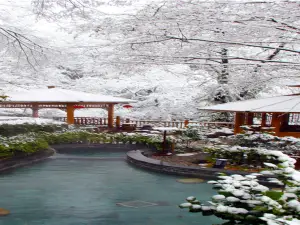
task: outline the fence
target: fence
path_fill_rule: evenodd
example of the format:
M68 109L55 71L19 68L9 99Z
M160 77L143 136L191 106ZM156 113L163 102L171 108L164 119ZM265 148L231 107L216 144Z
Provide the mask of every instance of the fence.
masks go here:
M183 128L187 126L185 125L196 125L205 128L211 128L224 127L233 128L234 124L235 123L229 122L219 122L197 121L187 121L189 120L181 121L177 120L179 121L173 120L175 121L147 120L139 120L121 119L120 121L121 125L124 123L128 123L135 124L137 128L138 127L142 127L146 125L149 125L159 127L172 127ZM91 117L75 117L74 120L74 124L79 125L92 125L107 126L107 118ZM53 119L64 122L68 121L66 117L54 117Z
M74 124L77 125L92 125L107 126L108 124L108 120L107 118L93 117L74 117ZM57 120L63 122L67 122L67 117L53 117L54 120Z
M233 128L234 124L230 122L217 122L197 121L187 121L189 120L181 121L170 121L150 120L130 120L130 123L132 123L136 124L137 127L141 127L145 125L150 125L160 127L172 127L183 128L187 125L196 125L201 127L205 127L209 128L214 127L224 127Z

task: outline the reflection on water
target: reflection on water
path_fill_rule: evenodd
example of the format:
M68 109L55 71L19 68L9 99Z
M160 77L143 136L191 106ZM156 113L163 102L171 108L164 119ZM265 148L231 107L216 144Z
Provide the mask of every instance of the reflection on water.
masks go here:
M110 161L119 160L124 161L126 159L125 155L117 156L101 156L103 155L97 156L86 156L78 155L60 154L56 154L52 156L51 155L50 159L63 160L88 160L97 161L101 160Z
M178 208L178 204L183 202L188 195L195 195L199 199L208 200L214 192L209 184L184 184L176 182L177 177L148 172L131 167L126 162L124 152L96 152L98 153L64 155L59 153L44 162L16 170L0 176L0 208L6 208L12 212L8 217L0 217L0 225L119 225L123 224L138 225L163 225L170 224L174 225L199 224L209 225L217 222L215 217L203 217L199 214L192 214ZM118 203L135 202L135 207L126 207ZM139 202L146 202L153 203L145 206Z

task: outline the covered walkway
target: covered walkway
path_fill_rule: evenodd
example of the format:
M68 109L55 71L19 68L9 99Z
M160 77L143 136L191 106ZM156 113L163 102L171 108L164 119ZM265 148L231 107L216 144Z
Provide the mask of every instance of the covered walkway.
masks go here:
M68 90L57 88L53 86L48 86L48 88L42 89L36 89L19 92L6 93L6 98L0 102L0 108L32 108L32 117L38 117L38 110L42 108L55 108L65 110L67 114L67 124L74 124L74 112L76 109L89 108L100 108L107 109L108 113L108 127L112 128L114 119L114 106L117 104L127 104L132 103L137 101L128 99L98 94L95 94L77 91Z

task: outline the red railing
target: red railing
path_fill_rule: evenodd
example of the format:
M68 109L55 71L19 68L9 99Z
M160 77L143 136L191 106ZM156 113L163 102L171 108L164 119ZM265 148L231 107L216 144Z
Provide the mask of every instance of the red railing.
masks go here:
M77 125L99 125L106 126L108 125L107 120L107 118L93 117L74 117L74 124ZM52 119L57 120L63 122L67 122L67 117L55 117Z
M141 127L145 125L149 125L159 127L171 127L184 128L185 126L186 121L179 121L173 120L175 121L147 120L137 120L123 119L120 121L122 126L123 123L132 123L136 125L137 127ZM76 125L98 125L107 126L107 118L89 117L76 117L75 116L74 121ZM219 122L197 121L188 121L188 124L195 125L205 128L211 128L224 127L233 128L235 123L231 122ZM67 121L67 117L54 117L53 119L65 122ZM114 124L116 121L115 119Z
M160 127L171 127L184 128L185 126L185 121L168 121L150 120L130 120L130 123L135 123L137 127L141 127L145 125L150 125ZM213 127L225 127L232 128L234 127L234 123L230 122L216 122L198 121L188 121L188 124L195 125L202 127L212 128Z

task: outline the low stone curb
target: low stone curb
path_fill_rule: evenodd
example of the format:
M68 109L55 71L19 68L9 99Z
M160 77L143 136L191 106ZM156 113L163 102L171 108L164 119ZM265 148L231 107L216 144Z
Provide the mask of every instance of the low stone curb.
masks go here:
M47 159L55 153L55 150L52 148L48 148L48 149L33 153L33 154L25 156L17 156L12 158L4 159L0 160L0 172L2 172L20 167L26 166L34 163L42 161Z
M75 144L69 144L51 145L51 147L45 150L42 150L38 152L36 152L30 155L17 156L10 158L0 160L0 173L15 169L21 167L29 165L46 160L51 156L52 156L56 153L54 152L64 153L68 153L68 152L76 150L76 151L81 150L85 151L89 150L93 150L97 147L105 148L109 148L109 151L118 151L122 150L127 151L134 149L140 148L141 146L130 144L125 145L123 144L113 144L109 143L105 144L83 144L77 143Z
M134 150L127 152L127 162L135 166L157 172L176 175L189 177L193 177L207 179L215 179L219 175L216 173L224 173L228 175L236 174L245 175L251 174L243 171L232 171L223 169L211 168L203 168L188 166L182 166L150 158L149 158L144 155L142 150ZM271 186L276 186L278 185L270 184L267 180L268 176L260 176L259 179L261 184Z
M137 150L132 150L134 151L129 151L127 154L127 161L132 164L139 167L159 172L162 172L170 174L186 176L193 177L202 178L206 178L210 179L212 178L216 178L217 174L218 173L235 174L238 172L214 168L202 168L190 166L182 166L150 158L149 158L144 155L143 156L143 151ZM248 173L240 171L239 174L244 175L250 174Z

